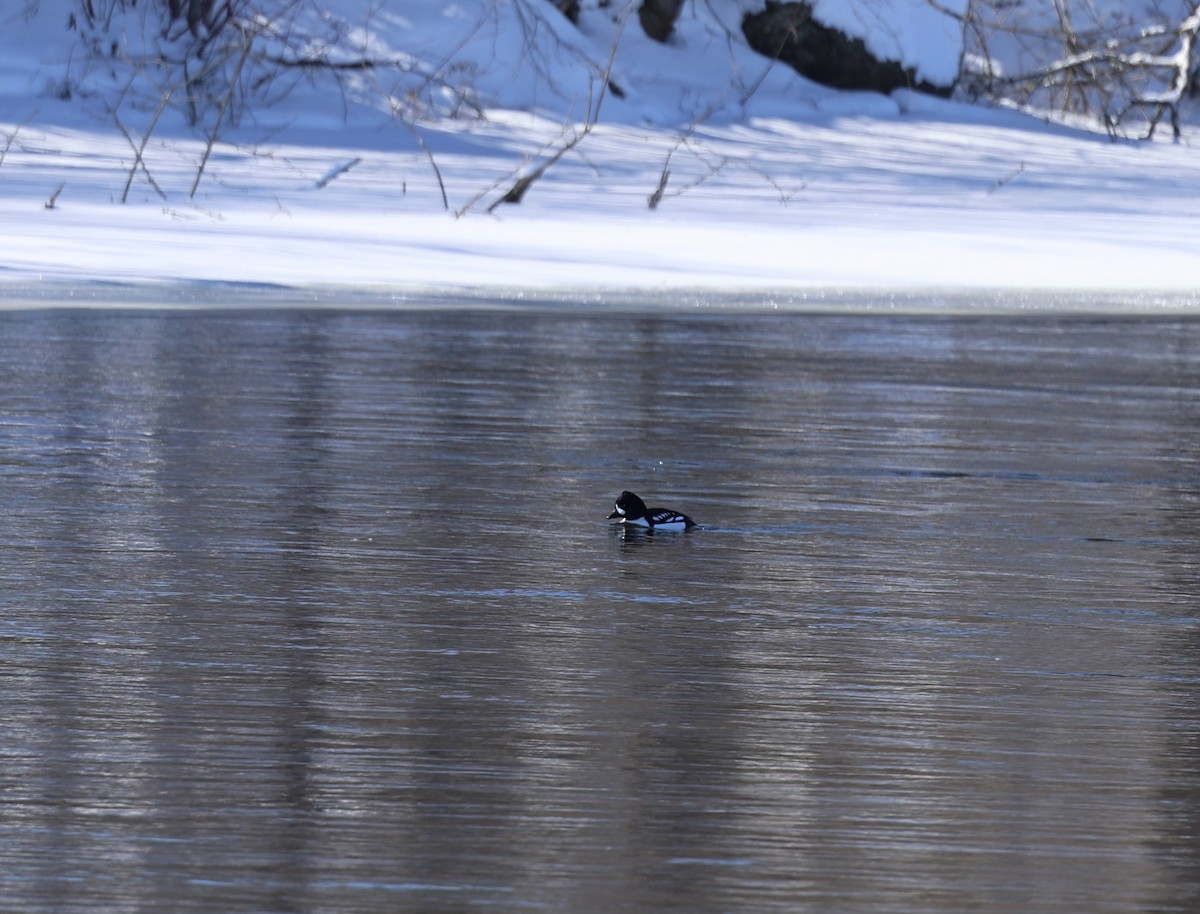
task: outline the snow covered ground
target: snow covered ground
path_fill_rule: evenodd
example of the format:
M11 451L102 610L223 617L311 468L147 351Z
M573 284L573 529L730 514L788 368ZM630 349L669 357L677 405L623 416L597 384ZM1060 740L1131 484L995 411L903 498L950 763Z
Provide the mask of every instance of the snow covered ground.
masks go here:
M482 119L422 119L423 148L399 119L370 106L355 85L300 81L277 106L221 136L193 199L189 197L205 143L166 117L146 145L146 172L137 172L122 205L133 149L98 102L78 93L67 102L46 95L70 54L50 2L26 25L40 41L19 40L11 18L0 39L0 289L10 303L55 296L74 283L135 284L136 290L88 286L97 299L171 297L183 288L222 299L259 295L266 300L407 301L465 293L502 300L717 302L802 306L814 303L929 304L981 301L1190 308L1200 305L1200 161L1187 130L1181 142L1120 142L1020 115L902 93L891 97L824 90L721 39L718 20L695 15L667 48L629 38L611 68L626 97L605 96L598 126L530 188L523 202L488 208L515 178L572 134L595 101L593 68L612 38L593 26L577 32L548 5L533 34L547 36L543 57L530 56L530 24L505 21L504 9L536 10L532 3L375 3L364 45L396 54L420 35L424 60L474 49L469 72L486 107ZM657 208L647 206L669 159L670 177Z

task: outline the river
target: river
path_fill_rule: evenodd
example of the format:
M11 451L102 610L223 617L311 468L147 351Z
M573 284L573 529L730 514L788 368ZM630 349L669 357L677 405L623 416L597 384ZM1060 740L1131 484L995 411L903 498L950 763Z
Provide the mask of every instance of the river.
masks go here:
M768 314L477 310L101 310L11 310L0 314L0 695L0 910L27 912L663 912L1190 912L1200 903L1200 321L1107 315ZM701 526L685 534L626 532L604 520L622 489L691 514Z

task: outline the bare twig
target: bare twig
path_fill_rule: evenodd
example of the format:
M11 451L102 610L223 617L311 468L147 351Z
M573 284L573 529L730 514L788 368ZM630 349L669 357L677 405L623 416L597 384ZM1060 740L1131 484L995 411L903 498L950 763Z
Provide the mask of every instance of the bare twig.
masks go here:
M417 141L426 156L437 182L445 210L449 212L449 202L441 171L433 153L414 123L406 120L404 122Z
M681 139L667 155L657 188L648 196L648 205L651 210L655 210L664 198L682 196L712 178L729 164L731 160L728 156L716 156L711 159L706 158L701 149L696 148L692 144ZM694 158L706 165L707 170L669 194L666 191L671 172L669 167L672 157L681 145L686 145Z
M25 124L23 123L16 125L12 131L3 133L4 143L2 148L0 148L0 166L2 166L7 155L16 142L21 131Z
M765 180L774 190L778 196L780 205L785 207L789 205L794 197L807 188L808 182L804 181L789 190L783 187L767 172L752 163L744 163L745 167Z
M663 197L671 174L669 166L670 153L664 163L660 176L659 181L654 191L649 195L647 200L649 209L656 210Z
M1148 129L1144 135L1148 139L1162 119L1168 118L1177 139L1180 135L1179 106L1195 80L1197 69L1197 43L1200 37L1200 2L1189 2L1187 16L1172 25L1157 17L1148 22L1107 14L1103 8L1054 0L1049 10L1005 3L1000 0L976 0L965 15L956 13L935 0L926 0L937 9L962 21L969 45L959 83L966 91L1086 118L1104 126L1113 138L1129 134L1126 120L1134 111L1144 114ZM1013 75L1002 73L989 54L993 38L1001 35L1017 51Z
M244 41L241 53L230 79L228 88L221 101L190 191L189 198L193 200L220 132L224 118L237 89L241 74L253 48L256 32L243 32Z
M618 20L618 28L610 46L608 58L604 67L591 87L583 120L580 124L571 126L564 124L557 141L545 147L554 150L530 170L518 169L505 180L511 180L510 187L487 207L487 212L492 213L502 204L516 204L521 202L529 189L569 152L576 148L592 133L598 122L602 104L609 88L614 64L625 24L633 8L632 2L627 4ZM471 210L476 203L491 191L479 193L455 213L460 217ZM503 182L497 182L493 189Z
M355 158L342 162L330 169L319 179L315 183L316 189L323 189L330 183L362 162L361 156Z
M501 186L512 179L512 175L524 168L532 161L549 149L553 148L554 144L552 140L544 144L534 153L526 157L521 166L513 172L495 180L491 185L476 192L465 204L455 211L455 217L460 218L472 210L480 201L494 192Z
M990 195L1001 189L1010 182L1022 174L1025 169L1025 163L1021 162L1014 170L998 179L994 183L987 191L987 195Z
M517 178L507 192L490 204L487 210L490 214L502 204L519 204L530 187L544 176L544 174L568 152L572 150L590 134L595 122L588 122L582 127L572 131L572 135L561 144L550 156L546 158L533 170Z
M114 122L134 151L134 161L129 170L121 199L122 204L126 203L135 176L140 167L150 185L163 200L167 200L167 195L157 183L145 163L144 151L161 115L167 109L172 92L168 90L162 97L159 107L155 112L139 143L135 143L132 137L119 118L117 108L112 111Z

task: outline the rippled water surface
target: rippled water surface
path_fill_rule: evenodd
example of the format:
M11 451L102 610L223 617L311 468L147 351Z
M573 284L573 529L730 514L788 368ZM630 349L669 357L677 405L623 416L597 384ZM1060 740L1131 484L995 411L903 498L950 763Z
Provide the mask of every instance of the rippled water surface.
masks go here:
M25 912L456 912L479 909L572 912L1195 912L1200 893L1200 323L1144 318L554 314L502 312L105 312L0 313L0 909ZM603 521L622 488L694 515L702 530L626 538Z

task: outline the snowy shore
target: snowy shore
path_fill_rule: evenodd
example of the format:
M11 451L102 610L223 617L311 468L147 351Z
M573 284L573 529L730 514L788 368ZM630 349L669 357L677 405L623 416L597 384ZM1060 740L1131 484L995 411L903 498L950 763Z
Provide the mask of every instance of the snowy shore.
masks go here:
M498 109L481 121L424 124L424 150L404 131L340 127L336 115L299 117L264 138L229 137L216 145L194 199L187 196L205 149L202 141L179 133L154 137L122 203L133 157L130 143L110 125L59 102L17 98L10 79L0 114L0 237L0 293L9 303L49 298L82 282L94 297L240 296L245 299L394 301L466 295L499 301L583 301L754 302L763 307L998 300L1191 310L1200 273L1200 162L1186 130L1182 141L1112 142L1105 136L1048 125L1028 116L901 93L892 97L822 91L796 101L764 93L743 119L711 118L681 138L679 123L603 122L531 187L522 203L486 207L526 164L563 135L563 119ZM669 159L670 176L656 209L648 206ZM137 294L103 289L103 284L139 287Z

